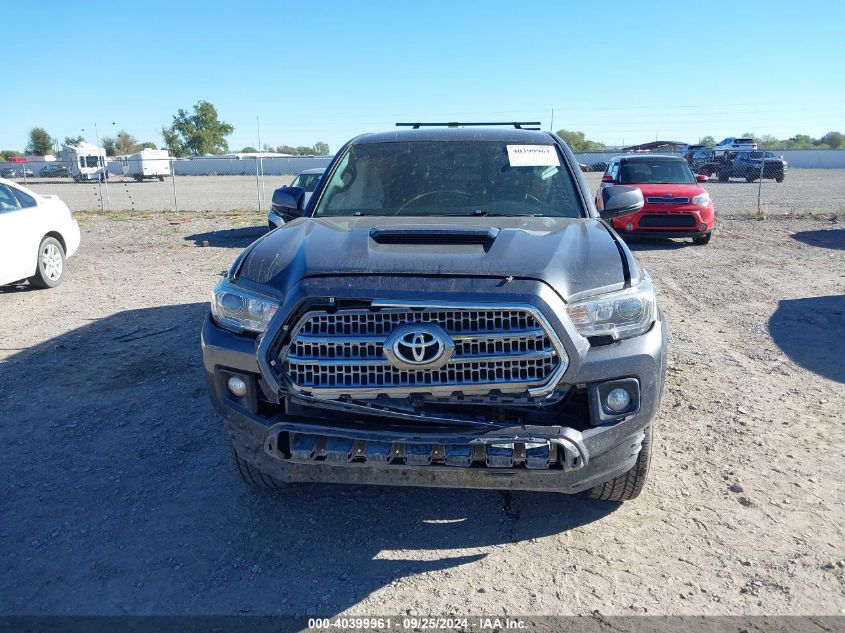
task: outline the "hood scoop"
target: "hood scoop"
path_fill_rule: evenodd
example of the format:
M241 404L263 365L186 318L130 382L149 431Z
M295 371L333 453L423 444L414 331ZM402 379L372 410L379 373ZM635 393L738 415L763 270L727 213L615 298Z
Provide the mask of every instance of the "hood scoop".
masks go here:
M500 229L493 227L486 227L443 225L407 225L403 226L381 226L373 227L370 231L370 236L372 240L380 244L397 244L458 245L478 245L489 246L497 237Z

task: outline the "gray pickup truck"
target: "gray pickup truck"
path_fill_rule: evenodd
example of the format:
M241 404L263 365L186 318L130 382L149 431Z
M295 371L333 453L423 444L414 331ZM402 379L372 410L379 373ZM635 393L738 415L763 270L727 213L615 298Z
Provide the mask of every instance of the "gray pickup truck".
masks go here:
M665 378L666 329L649 277L604 218L635 212L644 205L640 190L624 186L604 187L602 219L573 153L559 137L515 123L506 128L419 124L406 129L358 136L339 150L307 204L299 187L275 192L274 201L295 218L246 247L213 292L211 310L202 327L201 344L211 401L225 419L226 444L237 474L250 485L279 489L295 481L527 490L588 494L612 502L635 498L643 488L649 466L655 417Z

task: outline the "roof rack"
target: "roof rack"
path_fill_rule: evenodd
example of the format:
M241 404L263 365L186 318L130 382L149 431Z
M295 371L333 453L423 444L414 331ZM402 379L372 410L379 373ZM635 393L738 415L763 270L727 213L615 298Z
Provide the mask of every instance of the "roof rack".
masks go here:
M541 122L435 122L401 122L396 124L397 127L410 127L417 130L421 127L448 127L453 128L475 126L512 126L516 129L536 130L540 130Z

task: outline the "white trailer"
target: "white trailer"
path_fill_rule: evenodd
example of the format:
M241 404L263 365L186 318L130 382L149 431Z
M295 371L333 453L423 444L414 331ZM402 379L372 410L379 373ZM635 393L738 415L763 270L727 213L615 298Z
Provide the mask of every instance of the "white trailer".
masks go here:
M60 162L68 168L71 176L76 182L95 181L102 181L108 178L106 166L106 153L104 149L86 142L82 142L78 145L72 146L64 146L60 153Z
M171 158L166 150L162 150L146 148L139 152L132 154L127 157L126 169L125 174L140 182L145 179L157 179L164 182L165 177L171 175Z

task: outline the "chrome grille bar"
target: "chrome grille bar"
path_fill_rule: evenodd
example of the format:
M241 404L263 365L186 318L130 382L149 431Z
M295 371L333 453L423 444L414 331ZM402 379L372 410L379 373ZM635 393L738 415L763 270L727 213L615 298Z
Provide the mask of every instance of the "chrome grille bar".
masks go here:
M557 336L539 311L532 306L504 306L483 304L468 306L439 304L435 306L390 306L376 310L359 309L307 313L291 330L291 341L280 353L281 373L294 391L313 397L328 399L347 397L354 399L371 399L381 395L404 397L414 394L449 396L456 395L525 394L538 398L551 393L567 366L568 358ZM415 323L439 326L449 336L454 347L447 362L436 369L396 367L385 352L385 343L395 328Z

